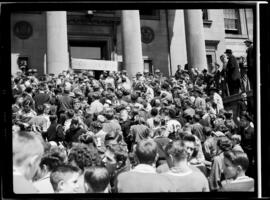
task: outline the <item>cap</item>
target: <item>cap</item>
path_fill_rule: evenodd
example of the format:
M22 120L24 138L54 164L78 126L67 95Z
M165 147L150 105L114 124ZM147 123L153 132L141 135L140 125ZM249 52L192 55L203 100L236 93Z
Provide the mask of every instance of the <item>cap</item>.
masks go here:
M201 94L203 94L203 92L198 86L194 86L193 91L197 92Z
M232 50L230 49L225 49L227 50L223 53L227 53L232 54Z
M216 131L212 133L217 137L222 137L226 135L222 132L220 131Z
M161 70L157 69L156 68L155 73L160 73L160 71Z
M66 82L65 85L64 90L69 91L71 90L71 84L68 82Z

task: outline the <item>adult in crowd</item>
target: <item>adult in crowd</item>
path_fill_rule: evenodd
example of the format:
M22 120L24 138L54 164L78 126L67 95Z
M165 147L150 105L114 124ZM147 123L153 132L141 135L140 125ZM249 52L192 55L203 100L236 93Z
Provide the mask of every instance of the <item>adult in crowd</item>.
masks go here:
M110 178L108 170L104 167L103 167L95 166L97 167L92 167L87 169L84 174L84 184L86 193L108 193L108 190Z
M80 142L79 141L79 136L80 136L85 133L86 133L86 130L82 128L81 127L79 123L79 120L77 119L72 119L71 122L70 128L66 131L65 140L68 146L72 145L72 143Z
M44 154L41 159L41 161L39 165L40 169L38 174L39 178L34 182L33 182L35 187L39 190L40 193L54 193L50 180L50 175L52 171L53 170L57 167L63 164L67 161L67 155L64 149L60 147L56 146L50 146L49 148Z
M246 174L245 173L249 165L249 161L247 156L248 155L243 152L239 151L228 151L224 153L224 174L226 178L226 181L223 181L222 184L221 191L226 192L233 192L237 191L242 192L254 192L254 179L250 177L246 176Z
M168 153L170 157L171 160L172 158L172 166L169 171L164 174L167 177L171 180L176 188L175 187L175 192L208 192L209 190L209 185L206 177L199 171L194 171L189 167L188 162L188 156L185 145L184 141L179 140L177 141L172 142L168 148Z
M236 59L233 54L231 49L226 49L226 51L224 52L227 56L228 60L227 65L227 81L229 89L230 95L233 95L239 93L240 87L240 71L239 66Z
M171 182L165 177L161 175L156 173L155 164L158 157L157 150L157 146L155 142L151 139L149 139L140 141L136 146L136 150L135 153L138 160L139 164L130 171L119 174L117 178L117 190L119 193L128 192L168 192L173 191Z
M30 193L38 193L39 191L34 186L32 182L32 178L33 178L37 170L41 160L42 154L43 156L44 150L43 141L41 137L32 132L20 131L14 131L12 134L13 161L13 190L15 194Z
M255 54L255 50L253 48L253 42L250 40L245 40L244 42L247 48L246 52L247 54L246 58L247 66L248 70L247 72L248 78L250 82L251 87L253 90L255 83L256 71Z
M224 164L223 166L224 158L224 153L232 149L232 143L230 139L225 136L221 137L220 137L217 142L217 153L213 160L211 168L211 170L209 178L209 182L210 188L212 191L216 191L220 189L221 187L221 183L224 179L225 181L224 172Z

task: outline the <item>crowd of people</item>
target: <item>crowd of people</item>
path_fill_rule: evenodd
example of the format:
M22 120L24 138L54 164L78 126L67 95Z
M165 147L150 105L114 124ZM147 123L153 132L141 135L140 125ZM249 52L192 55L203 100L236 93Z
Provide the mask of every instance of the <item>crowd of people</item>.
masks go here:
M34 70L26 72L19 71L12 79L12 89L14 101L12 105L13 143L13 187L15 193L114 193L137 192L208 192L231 191L254 191L254 181L256 174L254 170L256 149L253 117L253 111L248 102L246 93L242 91L242 99L238 102L236 111L228 110L224 108L222 96L215 81L209 81L207 71L193 73L179 68L174 76L164 77L158 68L152 75L148 72L139 72L130 80L126 70L115 72L105 72L96 80L94 71L89 70L76 73L69 71L64 71L58 75L50 74L37 78Z

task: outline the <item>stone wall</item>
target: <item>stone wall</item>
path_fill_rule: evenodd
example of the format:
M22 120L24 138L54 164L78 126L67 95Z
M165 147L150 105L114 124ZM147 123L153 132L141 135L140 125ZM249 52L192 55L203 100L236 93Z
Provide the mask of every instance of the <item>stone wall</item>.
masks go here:
M30 68L34 68L37 69L39 74L44 73L44 63L46 63L45 57L46 51L46 18L45 13L25 14L23 13L11 14L11 60L12 58L11 65L11 70L12 74L16 73L18 67L17 60L18 56L24 56L28 57L29 64ZM33 30L33 34L29 39L23 40L15 36L13 32L13 28L17 21L25 21L29 22L32 26Z

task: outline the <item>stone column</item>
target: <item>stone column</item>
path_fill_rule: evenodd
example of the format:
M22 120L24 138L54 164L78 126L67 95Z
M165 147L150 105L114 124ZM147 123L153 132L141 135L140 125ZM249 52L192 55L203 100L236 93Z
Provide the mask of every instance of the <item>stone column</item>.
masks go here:
M187 55L189 67L189 69L191 69L190 67L196 68L200 71L207 68L206 52L205 47L205 41L203 25L202 14L202 10L196 10L198 9L194 10L184 10L185 32L186 37Z
M64 70L68 70L69 68L68 42L67 35L67 20L66 11L48 11L50 12L46 12L47 28L47 73L54 73L56 76Z
M139 11L137 10L123 10L121 16L122 36L123 54L124 68L126 69L129 76L130 77L134 76L138 72L142 72L143 74L144 67L143 62L142 51L140 22L140 18Z

